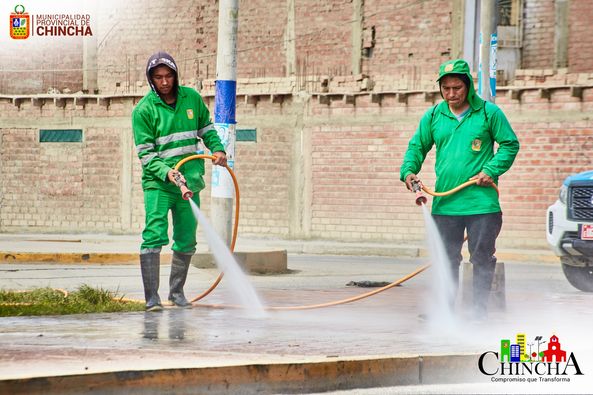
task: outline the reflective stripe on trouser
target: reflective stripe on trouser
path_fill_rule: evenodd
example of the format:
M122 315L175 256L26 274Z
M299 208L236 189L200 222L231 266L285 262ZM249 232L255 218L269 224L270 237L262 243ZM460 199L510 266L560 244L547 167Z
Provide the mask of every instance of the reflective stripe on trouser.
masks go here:
M148 189L144 191L145 215L145 227L142 233L143 242L141 246L141 251L149 249L159 248L169 243L168 232L168 213L170 210L172 214L173 230L173 242L172 250L186 254L193 254L196 249L196 238L197 222L189 202L183 199L180 193L173 193L157 189ZM199 208L200 205L199 194L195 193L192 199Z

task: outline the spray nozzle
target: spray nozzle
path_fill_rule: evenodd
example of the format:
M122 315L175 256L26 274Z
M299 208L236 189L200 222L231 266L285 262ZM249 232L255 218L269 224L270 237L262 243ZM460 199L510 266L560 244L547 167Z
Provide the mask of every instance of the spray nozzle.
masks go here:
M186 200L188 200L192 198L193 197L193 193L187 186L186 182L182 180L182 178L181 173L177 172L174 172L173 177L175 181L175 183L181 190L182 198Z
M422 189L422 183L418 180L412 180L411 185L412 183L412 191L415 192L416 196L415 201L416 205L420 206L427 203L427 199L425 195L423 194Z

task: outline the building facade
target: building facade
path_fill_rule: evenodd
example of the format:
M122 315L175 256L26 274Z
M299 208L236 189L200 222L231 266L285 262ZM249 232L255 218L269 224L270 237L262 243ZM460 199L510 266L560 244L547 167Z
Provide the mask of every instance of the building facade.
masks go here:
M268 1L239 1L237 128L255 130L255 137L237 143L235 169L241 190L240 234L264 237L405 243L420 243L425 236L422 214L398 177L403 154L423 112L440 99L435 81L440 62L461 56L475 63L479 2L470 0L389 1L385 0L278 1L273 7ZM218 2L133 0L123 7L116 2L89 8L94 21L92 37L60 39L49 46L38 37L36 41L6 44L13 50L28 50L27 65L18 66L6 56L0 58L0 129L1 179L0 232L139 233L143 225L143 200L139 181L141 169L133 147L130 113L147 88L144 71L146 58L158 49L169 51L178 61L183 83L199 89L213 112L218 12ZM496 103L506 112L523 146L513 168L499 180L505 221L499 245L507 247L540 247L545 245L545 208L555 200L563 177L590 167L593 136L593 45L589 40L593 16L586 0L555 1L513 0L500 1L499 43L500 65ZM431 155L419 176L429 186L435 185ZM65 141L58 136L74 132L80 137ZM201 195L206 211L209 204L208 189ZM58 137L53 141L44 139L48 130Z

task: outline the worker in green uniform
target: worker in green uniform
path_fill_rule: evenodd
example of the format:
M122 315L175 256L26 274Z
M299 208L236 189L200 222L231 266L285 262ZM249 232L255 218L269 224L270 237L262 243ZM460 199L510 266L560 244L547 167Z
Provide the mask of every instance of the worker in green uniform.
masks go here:
M428 153L434 144L436 148L435 172L436 176L435 192L444 192L470 180L478 180L475 184L448 196L434 197L432 208L432 215L442 237L451 267L455 285L459 280L459 266L462 259L461 252L465 231L467 231L470 260L473 266L474 312L481 317L485 317L496 262L495 243L502 226L502 214L497 191L490 186L498 183L498 178L510 168L519 150L519 142L505 115L499 107L480 98L475 91L469 65L462 58L445 62L440 66L438 81L443 101L429 109L423 116L415 133L409 143L400 171L400 178L410 191L417 187L419 180L417 176ZM495 151L495 142L498 147Z
M210 119L210 114L200 95L194 89L179 85L178 68L173 58L165 52L159 52L150 56L145 70L151 91L142 98L133 110L132 123L136 150L142 165L142 187L144 192L145 214L145 225L142 235L143 240L140 250L140 261L147 311L157 311L163 308L158 294L159 282L160 254L161 248L169 243L168 232L168 215L171 210L173 226L173 253L169 284L169 300L174 304L181 307L191 306L183 291L191 259L196 249L196 238L197 222L189 202L182 197L179 186L184 183L194 195L190 198L199 206L199 192L206 186L203 179L204 161L200 159L187 162L181 169L183 173L173 168L181 159L196 154L200 139L215 157L213 164L223 166L227 165L224 148Z

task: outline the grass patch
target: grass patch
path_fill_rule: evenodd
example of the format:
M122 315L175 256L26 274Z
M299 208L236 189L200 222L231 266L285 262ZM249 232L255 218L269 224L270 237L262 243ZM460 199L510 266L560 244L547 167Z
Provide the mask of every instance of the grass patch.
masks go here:
M75 291L70 293L50 288L41 288L28 291L10 291L0 290L0 317L17 316L58 315L93 313L139 311L144 310L144 303L127 301L122 296L118 296L113 292L99 288L93 288L87 285L82 285Z

